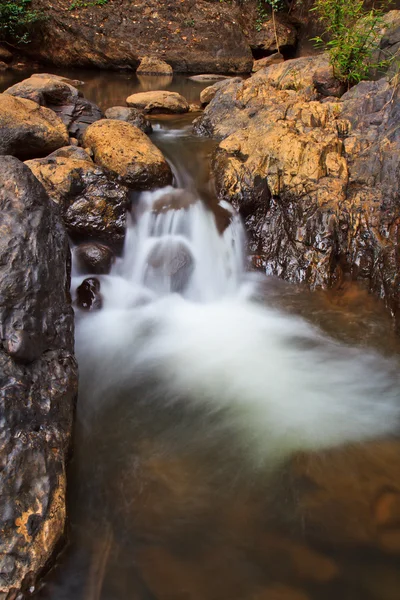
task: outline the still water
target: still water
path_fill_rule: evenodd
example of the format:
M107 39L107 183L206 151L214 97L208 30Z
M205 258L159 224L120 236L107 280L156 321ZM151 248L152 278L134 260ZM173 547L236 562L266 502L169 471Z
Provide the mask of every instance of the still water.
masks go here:
M398 414L398 341L382 305L350 283L334 293L311 292L246 270L245 237L239 218L215 199L209 168L214 142L191 135L192 115L154 119L153 141L164 151L175 173L176 187L143 194L134 200L124 251L109 276L100 277L104 308L96 314L77 313L77 349L81 377L74 451L69 471L69 507L68 544L36 596L44 600L365 600L398 600L400 596L400 444L396 439ZM124 104L126 97L138 90L163 88L180 92L195 103L203 86L185 78L140 80L131 74L63 71L67 76L85 81L84 95L104 108ZM178 259L183 265L178 278L171 276L170 264ZM75 267L72 293L83 277ZM15 82L2 80L2 88Z

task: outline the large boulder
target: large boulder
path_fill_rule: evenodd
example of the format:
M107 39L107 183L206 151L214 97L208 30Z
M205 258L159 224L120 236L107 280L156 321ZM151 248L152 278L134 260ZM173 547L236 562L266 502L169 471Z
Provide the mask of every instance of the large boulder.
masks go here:
M8 94L0 94L0 155L13 155L23 160L44 156L69 143L69 138L67 128L52 110L42 107L30 100L14 97Z
M64 66L83 66L107 68L137 68L142 56L158 57L172 66L174 72L205 73L241 73L250 72L252 64L252 53L240 22L240 6L233 3L185 0L178 2L160 2L156 0L147 0L146 3L121 1L104 3L100 6L89 2L72 9L70 0L34 0L33 6L44 13L46 17L32 43L23 49L36 59Z
M151 57L143 57L136 71L137 74L152 75L172 75L173 71L172 67L167 63L159 58Z
M2 390L0 403L0 599L16 598L22 587L34 586L37 575L49 560L64 530L66 481L65 466L70 444L75 397L77 392L77 366L73 355L74 337L73 313L70 305L68 264L69 254L68 240L60 221L57 208L49 199L42 186L27 167L14 157L0 157L0 246L2 258L0 268L0 322L1 326L0 363Z
M121 106L116 106L110 108L105 111L105 117L108 119L114 119L128 122L142 130L145 133L152 133L152 126L149 120L145 116L142 112L134 108L125 107Z
M103 118L103 114L100 108L92 102L84 98L82 92L75 87L83 82L68 79L60 76L45 73L43 74L34 74L30 78L18 83L7 89L5 93L18 97L32 100L43 106L51 109L59 116L68 129L69 133L72 137L79 138L88 126L94 122Z
M162 153L141 130L129 123L116 120L100 120L90 126L86 131L83 138L83 145L93 153L94 161L109 172L117 176L120 182L138 190L162 187L171 183L172 179L172 172Z
M189 105L185 98L178 93L165 91L151 91L147 92L136 93L128 97L126 101L128 106L140 109L145 113L150 114L155 114L164 113L168 114L173 113L185 113L189 111Z
M126 211L128 204L128 189L116 182L111 180L102 168L94 164L90 157L83 149L71 146L62 149L43 159L31 160L26 163L45 188L51 199L59 205L64 224L71 235L80 238L96 238L117 247L121 246L125 234L126 216Z
M220 198L232 202L244 218L248 233L250 250L255 264L267 272L291 281L306 282L312 287L331 287L349 277L359 280L385 300L394 315L399 311L400 264L397 251L400 233L399 186L399 152L400 138L398 124L400 101L398 88L384 80L360 83L337 101L319 102L310 87L299 91L283 89L275 77L271 80L269 71L285 67L285 63L268 68L263 76L261 71L246 81L225 86L209 105L196 125L197 131L224 137L214 156L213 169Z

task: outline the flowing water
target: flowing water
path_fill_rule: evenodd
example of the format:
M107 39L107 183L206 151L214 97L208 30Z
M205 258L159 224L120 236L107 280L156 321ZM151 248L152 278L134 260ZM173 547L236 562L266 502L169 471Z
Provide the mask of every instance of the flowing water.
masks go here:
M208 171L214 142L192 136L189 116L155 120L152 138L167 156L175 175L175 186L138 195L133 199L124 249L108 276L99 276L103 309L89 313L76 309L76 348L81 372L74 455L70 467L68 545L38 595L53 600L306 600L394 600L400 598L400 476L398 343L382 306L357 287L349 285L333 294L315 293L246 271L245 235L240 220L229 206L217 203ZM139 81L132 75L87 74L86 96L104 107L122 103L126 95L146 86L170 87L197 101L201 86L186 79ZM74 264L72 294L85 276Z

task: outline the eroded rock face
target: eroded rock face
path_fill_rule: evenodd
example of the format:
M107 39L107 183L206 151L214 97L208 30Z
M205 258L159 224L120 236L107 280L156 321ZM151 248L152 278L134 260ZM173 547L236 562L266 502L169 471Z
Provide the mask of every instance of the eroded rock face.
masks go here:
M71 146L62 149L43 159L28 161L28 166L43 185L53 201L59 204L64 223L70 234L79 238L91 237L118 246L122 243L125 234L126 212L128 201L128 189L116 182L110 179L102 168L94 164L90 157L84 149Z
M148 91L134 94L128 97L126 101L128 106L141 110L147 114L158 114L163 113L167 114L176 113L185 113L189 111L189 105L185 98L176 92L160 91Z
M142 112L134 108L122 107L117 106L106 109L105 116L108 119L112 119L124 121L132 124L140 129L147 134L152 132L152 126L149 120L145 116Z
M172 180L172 173L169 166L161 152L140 129L129 123L116 120L100 120L90 126L86 131L83 138L83 145L93 153L94 161L99 165L117 177L121 183L137 190L150 189L170 184Z
M385 80L361 83L338 100L321 103L310 87L297 91L284 89L287 70L278 84L276 71L271 81L270 71L289 66L285 63L259 72L245 82L228 84L210 104L196 124L197 131L224 137L214 156L213 167L219 196L233 203L243 216L249 235L249 244L255 265L270 273L291 281L306 282L312 287L329 287L349 277L360 280L384 299L395 315L399 309L399 275L400 263L397 250L399 239L399 148L398 117L400 110L399 91ZM312 77L311 61L307 61L307 76ZM319 68L320 57L313 65Z
M172 75L173 71L172 67L169 64L162 60L154 57L143 57L136 71L137 74L158 75Z
M77 370L73 352L74 327L69 295L69 275L67 268L69 253L68 241L58 216L58 209L48 198L42 186L27 167L14 157L0 157L0 247L2 259L0 267L0 321L1 325L0 370L1 374L0 423L0 598L16 598L22 584L33 585L38 573L49 559L64 530L65 518L65 464L70 442L75 396L77 392Z
M34 74L29 78L7 89L5 93L17 97L29 99L54 111L60 118L67 127L70 135L76 138L80 138L87 127L94 122L103 118L103 114L100 108L92 102L84 98L82 92L75 87L83 82L71 80L60 76L44 73L46 74Z
M23 160L45 156L59 148L68 145L69 139L67 128L53 111L40 106L31 100L14 97L8 94L0 94L0 155L13 155Z

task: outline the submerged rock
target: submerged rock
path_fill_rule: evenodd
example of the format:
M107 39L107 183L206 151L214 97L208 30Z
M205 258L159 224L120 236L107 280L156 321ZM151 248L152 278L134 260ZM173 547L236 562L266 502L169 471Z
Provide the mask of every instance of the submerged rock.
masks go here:
M143 57L136 71L137 74L158 75L170 75L174 72L172 68L169 64L162 60L154 57Z
M134 94L128 97L126 101L128 106L140 109L145 113L150 114L157 114L164 113L168 114L175 113L185 113L189 111L189 105L185 98L176 92L160 91L148 91Z
M122 107L116 106L110 108L106 110L105 115L106 119L112 119L124 121L132 124L137 127L145 133L148 134L153 131L152 126L150 122L145 116L142 112L134 108Z
M23 160L44 156L67 144L69 139L67 129L57 115L51 110L40 106L31 100L14 97L8 94L0 94L0 155L13 155Z
M115 260L115 255L111 248L103 244L91 242L93 243L87 243L81 244L74 249L75 256L77 260L79 268L89 274L91 273L96 274L108 274Z
M66 227L71 234L78 237L90 237L98 239L119 247L125 235L126 211L128 204L128 189L109 178L106 172L100 167L94 164L87 152L82 148L72 146L63 148L43 159L28 161L27 164L35 175L44 186L52 200L58 204Z
M154 244L147 257L147 266L144 280L146 285L151 289L161 281L163 284L169 282L171 292L182 293L188 285L191 275L194 269L194 264L195 260L188 244L182 241L170 240L164 238Z
M68 239L60 222L57 207L50 201L43 188L28 168L13 157L0 157L0 248L2 259L0 267L0 322L1 326L0 365L2 388L0 403L0 598L16 598L22 587L34 586L37 576L49 560L64 531L66 478L65 465L70 444L75 397L77 392L77 366L73 355L74 337L73 315L70 304L68 263L69 255Z
M82 309L87 311L100 310L102 307L102 297L100 293L100 281L96 278L86 278L82 283L77 289L76 294L77 295L76 302L78 306Z
M181 189L177 189L171 191L164 194L153 204L152 211L157 214L167 212L171 210L175 210L186 209L197 201L197 198L190 191Z
M167 185L172 182L172 172L162 153L141 130L129 123L116 120L100 120L88 128L83 138L83 145L93 153L94 161L109 172L115 175L121 183L137 190L150 189Z

